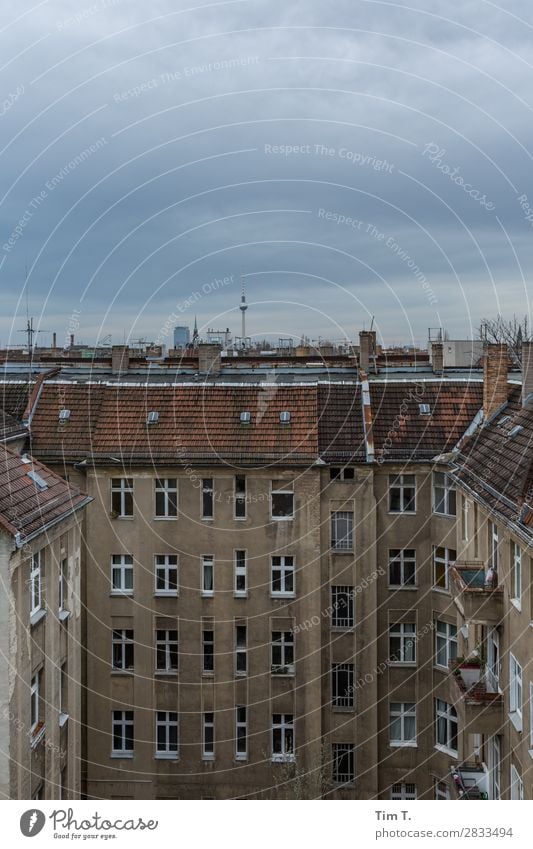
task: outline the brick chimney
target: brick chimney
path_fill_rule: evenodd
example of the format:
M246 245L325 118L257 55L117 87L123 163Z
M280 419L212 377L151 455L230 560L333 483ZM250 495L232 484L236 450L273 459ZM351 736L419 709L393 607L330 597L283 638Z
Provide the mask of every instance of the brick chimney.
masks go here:
M533 407L533 342L524 342L522 345L522 406L526 406Z
M484 420L486 421L508 401L508 374L509 362L508 349L505 343L492 344L485 345L483 363L484 367L483 374L483 406Z
M221 369L221 345L202 343L198 347L198 359L199 357L198 367L199 373L204 374L209 377L219 374Z
M129 346L117 345L113 345L111 350L112 364L112 374L119 374L129 369Z
M368 373L370 370L375 371L376 337L376 331L360 331L359 336L359 346L360 350L359 355L359 368L364 372Z
M442 374L444 368L444 364L443 343L440 341L436 342L431 342L431 360L433 372L436 374Z

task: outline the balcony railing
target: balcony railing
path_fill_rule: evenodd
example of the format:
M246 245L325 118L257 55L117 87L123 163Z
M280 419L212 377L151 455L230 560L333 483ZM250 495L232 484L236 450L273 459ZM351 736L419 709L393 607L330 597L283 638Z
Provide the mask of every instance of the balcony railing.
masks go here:
M456 606L466 622L497 624L503 619L503 587L495 585L495 578L489 583L487 579L488 571L483 565L478 562L457 561L450 569L452 595Z
M493 677L483 665L467 661L461 661L451 664L451 670L454 683L451 695L458 714L460 730L467 733L492 735L498 733L503 723L503 695L498 691Z
M484 800L489 798L488 785L488 777L486 772L480 765L464 763L459 766L451 767L451 773L457 798L463 800Z

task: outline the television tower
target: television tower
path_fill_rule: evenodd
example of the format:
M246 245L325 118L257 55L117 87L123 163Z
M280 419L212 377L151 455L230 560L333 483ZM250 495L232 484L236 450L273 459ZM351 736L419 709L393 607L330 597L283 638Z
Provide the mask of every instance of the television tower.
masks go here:
M240 308L242 316L241 337L241 341L242 347L245 347L246 332L245 319L245 314L248 307L246 302L244 280L241 276L242 290Z

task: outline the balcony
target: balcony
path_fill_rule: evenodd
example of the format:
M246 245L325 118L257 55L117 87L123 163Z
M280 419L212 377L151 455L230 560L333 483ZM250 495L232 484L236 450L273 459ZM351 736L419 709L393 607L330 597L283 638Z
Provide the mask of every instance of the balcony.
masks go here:
M504 722L503 707L503 695L497 691L497 687L489 671L485 669L483 665L467 661L453 663L451 668L454 685L451 693L453 702L458 714L459 726L462 732L492 736L499 733Z
M451 773L457 798L463 800L484 800L489 798L489 783L487 773L481 765L464 763L456 767L451 767Z
M466 622L496 625L503 619L503 586L494 587L486 585L486 568L478 562L474 563L458 561L450 570L452 595L456 606Z

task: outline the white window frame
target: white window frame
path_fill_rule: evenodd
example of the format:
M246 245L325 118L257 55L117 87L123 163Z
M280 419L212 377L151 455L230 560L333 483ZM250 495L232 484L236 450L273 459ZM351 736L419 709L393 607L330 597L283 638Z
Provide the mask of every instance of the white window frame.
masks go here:
M353 784L355 780L355 747L354 743L338 743L336 742L331 744L332 772L332 782L338 785L346 785ZM346 756L351 760L352 770L346 773L340 772L339 767L341 759Z
M336 510L331 512L331 549L334 551L345 551L349 552L353 551L354 545L354 514L353 510ZM342 532L345 527L345 533Z
M294 674L295 666L295 645L293 632L289 630L276 630L271 632L271 670L273 674L282 674L289 675ZM275 654L279 653L279 663L275 662Z
M32 554L30 569L30 618L39 613L43 608L42 589L42 571L43 549Z
M489 519L488 524L489 552L489 564L497 573L499 566L499 535L498 526Z
M521 611L522 585L522 550L520 545L512 540L511 545L511 600L517 609Z
M394 748L403 747L417 747L417 724L416 703L398 702L389 702L389 745ZM399 728L399 736L393 736L393 728ZM408 726L412 726L413 732L410 737L408 735Z
M206 628L202 628L202 675L206 675L213 676L215 668L215 637L214 624L211 624L211 626ZM206 650L208 646L212 646L211 653L211 668L206 667L206 658L210 655ZM205 635L210 633L212 635L211 639L206 639Z
M510 771L510 800L523 800L524 796L523 782L519 772L513 764L511 764Z
M121 628L112 628L112 650L111 667L113 671L126 672L131 672L134 668L134 632L132 628L125 629ZM126 664L126 646L131 646L131 665ZM119 649L118 655L119 663L115 664L116 654L115 649Z
M355 667L353 663L333 663L331 666L331 704L334 709L344 709L353 710L355 706L355 693L354 689ZM341 693L342 688L339 684L340 676L347 675L347 686L343 695Z
M468 523L469 509L470 503L467 497L464 495L462 496L461 515L461 538L463 542L469 542L469 528Z
M238 475L234 477L234 519L238 521L244 521L247 517L247 496L246 492L247 488L247 478L243 475ZM244 482L242 489L238 489L238 481Z
M154 501L154 516L155 520L176 520L178 515L178 485L177 478L155 478ZM157 507L158 495L163 495L163 511L158 514Z
M202 712L202 759L211 761L215 759L215 715L214 711ZM209 743L207 732L209 728L211 732L211 740Z
M389 569L388 576L390 588L398 589L411 588L416 588L417 573L416 564L416 548L406 548L404 549L389 549ZM400 583L393 583L391 572L392 565L399 565L400 575ZM407 572L409 568L409 574L412 568L412 581L407 579Z
M215 514L215 501L214 478L202 478L201 493L201 517L203 520L210 521L214 520ZM206 510L206 502L210 510Z
M523 712L523 668L514 655L510 652L509 659L509 713L510 719L517 731L522 731Z
M248 756L248 736L247 729L248 711L246 706L242 705L235 705L235 760L242 761L247 760ZM244 746L241 744L244 740ZM244 730L244 734L240 733Z
M116 513L117 518L126 519L132 519L134 515L134 478L123 477L121 478L111 478L111 510ZM131 495L131 512L126 512L127 495ZM119 495L119 509L117 512L113 505L115 495ZM119 481L118 485L113 482Z
M391 474L389 477L389 490L388 494L389 508L388 512L395 515L405 514L412 515L416 514L417 506L417 486L416 475L408 474ZM393 509L392 504L392 489L399 489L400 509ZM408 499L406 494L408 490L414 490L412 502ZM413 479L412 483L408 483L406 479ZM411 503L413 509L406 509Z
M202 597L213 597L215 590L215 564L214 555L206 555L201 555L201 593ZM211 581L207 581L207 577L210 571L206 568L210 565L211 569ZM207 586L211 583L211 587Z
M239 597L247 597L247 550L239 549L234 551L234 596ZM239 584L244 584L240 588Z
M353 585L331 585L331 627L341 629L351 629L355 627L355 595ZM342 600L347 599L347 604Z
M433 514L449 517L455 517L457 510L456 500L457 500L456 488L451 482L450 476L446 472L434 471L432 480L433 484Z
M417 789L415 783L407 782L399 782L401 783L396 783L391 786L390 795L391 800L417 800Z
M295 511L295 495L293 489L277 489L271 491L270 506L270 516L272 521L291 521L294 519ZM293 512L281 515L273 515L274 499L274 495L290 495L292 499L292 511Z
M391 623L389 626L389 665L405 665L414 666L417 662L417 652L416 623L408 622L402 622L398 623ZM394 653L392 647L392 640L399 641L399 651Z
M41 717L40 714L40 670L31 677L30 692L30 730L31 734L34 734L40 722Z
M177 628L156 628L155 633L155 673L173 674L177 674L179 667L179 641ZM165 662L164 666L159 665L159 657L160 653L164 653ZM175 652L175 666L172 665L172 657Z
M295 762L295 737L294 714L272 714L272 739L271 743L272 747L272 762ZM275 751L275 744L279 732L279 751Z
M452 704L451 704L439 698L435 699L436 737L436 748L441 751L452 754L456 758L458 751L457 746L450 745L455 737L456 743L458 742L458 721L457 712ZM443 719L445 726L445 742L439 741L439 731L443 723L438 721ZM455 735L452 731L455 726Z
M112 752L112 756L125 757L133 757L134 749L134 711L130 711L112 710L112 731L111 736ZM115 748L115 730L119 728L122 745L120 749ZM130 727L132 731L131 738L131 747L127 745L127 740L126 729Z
M439 668L449 671L449 666L457 657L458 640L457 639L457 627L455 624L446 622L442 620L435 620L435 665ZM439 663L439 655L444 654L445 663Z
M177 760L179 757L179 730L178 713L174 711L167 711L155 710L155 759L162 759ZM163 746L160 748L159 732L162 728L164 737ZM175 734L175 740L171 740L173 731Z
M111 556L111 595L133 595L134 589L134 571L133 556L128 554L115 554ZM131 575L131 587L126 587L126 576ZM115 576L120 577L119 585L115 586Z
M449 569L451 564L456 562L457 556L456 550L442 546L436 546L434 545L432 550L433 570L433 589L442 592L449 592ZM444 586L439 585L437 582L437 564L444 566ZM441 550L444 551L444 556L438 555L437 552ZM451 556L452 552L455 556Z
M178 556L174 554L154 554L154 578L155 582L154 589L155 596L177 596L179 591L179 569ZM157 587L160 580L163 585L162 587ZM175 576L175 582L171 580L174 574ZM175 583L175 587L172 587L172 583Z
M270 593L272 597L295 597L295 559L293 555L287 555L281 556L277 555L271 557L271 591ZM274 581L278 579L273 576L279 572L279 580L280 590L274 590ZM288 584L292 584L292 589L286 589Z
M450 791L449 787L447 783L441 780L435 779L435 800L450 800Z
M247 641L247 626L243 623L239 622L235 624L235 676L246 676L248 672Z
M68 557L61 557L59 561L58 586L58 610L60 614L67 611L66 603L68 592L68 581L67 577L68 573Z

